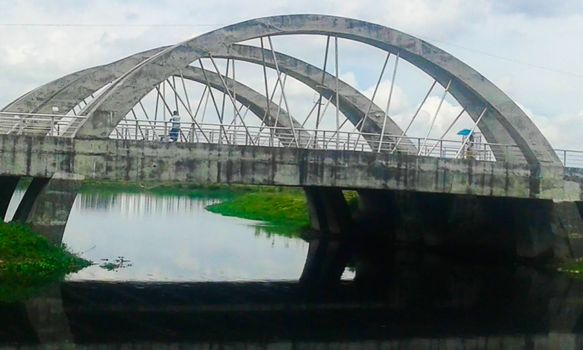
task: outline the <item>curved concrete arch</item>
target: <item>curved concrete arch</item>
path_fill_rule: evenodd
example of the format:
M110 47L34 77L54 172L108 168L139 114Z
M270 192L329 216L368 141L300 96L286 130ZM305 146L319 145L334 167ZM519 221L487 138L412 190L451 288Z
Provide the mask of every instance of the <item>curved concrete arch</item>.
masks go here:
M100 89L106 84L114 80L135 65L147 58L149 54L156 54L167 47L162 47L136 54L110 64L92 68L66 76L62 81L74 76L78 78L63 86L56 81L45 85L46 90L52 91L52 95L34 106L29 100L26 109L21 112L42 113L51 113L52 106L58 106L60 110L59 114L66 114L83 100ZM366 121L362 129L366 133L377 134L381 133L384 114L383 110L356 89L339 79L339 90L340 110L355 126L367 115ZM335 77L308 63L282 53L274 52L280 70L286 74L295 78L317 92L321 93L328 98L336 105L334 89L336 85ZM229 58L257 64L264 64L275 69L275 64L271 51L245 45L234 45L227 50L222 49L212 53L218 58ZM386 135L401 135L402 131L396 123L389 117L386 122ZM410 140L404 138L399 145L399 149L411 153L416 153L416 148ZM378 136L372 135L366 135L364 139L373 143L378 142ZM21 100L26 101L26 95Z
M521 109L507 96L493 84L473 69L444 51L410 35L379 25L353 19L321 15L287 15L255 19L222 28L178 44L143 62L125 74L92 103L87 110L90 114L89 120L79 130L76 137L106 137L119 120L154 86L178 70L216 50L238 42L271 35L310 34L335 36L365 43L389 52L399 53L400 57L408 61L433 77L444 87L450 80L452 86L450 92L468 111L474 120L479 119L475 110L488 108L479 127L490 143L516 144L527 162L534 164L542 163L561 166L560 161L545 138ZM479 107L467 105L470 99L480 103ZM517 160L505 153L505 160Z
M83 100L100 89L108 83L114 80L143 60L164 50L167 47L160 47L133 55L109 64L90 68L73 73L46 84L20 97L4 109L6 111L26 113L52 113L52 106L60 107L58 114L66 114ZM229 86L234 87L237 92L236 97L240 102L250 107L251 111L261 118L266 115L265 122L271 126L278 126L284 128L291 128L290 120L294 122L294 127L301 129L300 123L288 115L287 111L270 101L269 111L279 111L278 117L267 115L266 98L262 95L249 87L231 79L223 77ZM193 68L184 70L183 73L185 78L201 83L206 84L202 70ZM205 71L210 86L222 92L226 92L220 80L219 75L210 71ZM300 142L307 142L311 135L305 131L299 131ZM279 135L291 136L289 132L278 130Z
M144 60L158 53L167 48L167 46L144 51L105 65L96 66L72 73L43 85L21 96L11 103L2 109L1 111L27 113L52 113L52 107L55 106L59 107L57 114L66 114L81 101L88 96L94 93L106 84L116 79L125 72Z

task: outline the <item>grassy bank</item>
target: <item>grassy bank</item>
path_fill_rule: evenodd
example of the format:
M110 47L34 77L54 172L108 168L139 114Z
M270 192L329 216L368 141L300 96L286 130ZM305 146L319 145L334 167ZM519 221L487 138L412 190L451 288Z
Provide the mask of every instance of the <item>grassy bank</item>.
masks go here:
M233 216L247 219L264 221L268 224L265 227L267 231L283 234L291 236L296 235L302 230L309 227L309 220L306 200L303 192L297 191L287 191L283 192L255 192L243 194L235 197L207 207L209 211L227 216Z
M266 222L265 229L269 232L287 235L288 236L298 236L304 230L309 228L309 216L308 212L307 201L303 191L298 189L290 189L277 192L255 192L243 194L207 207L207 210L227 216L231 216ZM357 195L353 192L346 192L345 195L351 209L356 209L357 205Z
M38 289L50 282L61 278L68 273L78 271L92 263L75 256L64 248L58 247L52 244L43 237L31 231L28 227L20 225L0 223L0 302L6 302L20 300L32 294Z

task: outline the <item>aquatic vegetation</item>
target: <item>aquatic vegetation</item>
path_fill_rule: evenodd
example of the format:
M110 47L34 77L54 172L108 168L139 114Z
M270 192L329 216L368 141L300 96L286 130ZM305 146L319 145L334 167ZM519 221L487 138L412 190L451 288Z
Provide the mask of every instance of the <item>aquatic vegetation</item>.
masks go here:
M306 199L302 191L285 191L283 192L256 192L240 195L233 198L207 207L209 211L227 216L233 216L253 220L264 221L269 224L262 227L269 232L293 236L297 235L304 229L309 228L309 219Z
M98 266L104 269L110 271L117 271L117 270L133 266L134 265L130 263L130 260L126 259L122 256L116 258L111 260L106 258L105 259L101 259L102 263Z
M52 244L42 236L37 234L25 225L10 223L8 224L0 223L0 261L0 276L14 275L37 276L44 276L51 275L57 272L67 273L76 271L91 264L91 263L74 255L67 250L65 246L60 247Z
M90 265L92 263L76 256L63 247L56 246L24 225L0 223L0 301L18 299L49 283L60 279L68 273L75 272Z
M289 236L299 236L301 232L309 228L310 223L306 198L303 191L298 189L288 189L277 192L254 192L241 195L235 197L207 207L209 211L227 216L231 216L254 220L264 221L267 224L260 226L269 233L281 234ZM344 193L350 208L354 211L358 206L358 197L356 192L348 191Z

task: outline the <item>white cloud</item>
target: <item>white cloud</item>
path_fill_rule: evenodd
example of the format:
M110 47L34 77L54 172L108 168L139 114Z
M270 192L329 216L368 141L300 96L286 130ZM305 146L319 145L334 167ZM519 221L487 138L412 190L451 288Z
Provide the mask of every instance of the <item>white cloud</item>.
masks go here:
M58 77L76 70L112 61L136 52L163 45L175 43L220 26L251 18L279 14L304 13L323 13L352 17L378 23L424 37L459 57L498 85L514 99L526 107L552 143L558 146L578 145L583 127L578 120L582 118L583 95L580 60L583 55L583 46L577 45L583 33L583 3L572 0L559 4L544 1L462 0L400 0L345 2L327 0L316 2L305 0L260 2L255 0L234 2L221 0L210 2L174 1L144 1L139 3L113 0L94 2L81 2L69 0L45 1L12 1L3 2L3 24L82 23L87 27L0 26L0 107L28 90ZM365 78L356 63L360 62L363 72L370 66L376 70L383 62L369 63L369 55L358 55L358 48L340 46L341 53L353 56L339 61L352 63L348 72L341 69L341 77L351 84L359 85L370 95L370 78ZM410 87L398 80L391 108L391 114L403 119L414 110L419 92L411 92ZM303 112L307 105L302 99L313 100L313 93L290 82L289 89L290 109ZM306 41L299 56L313 63L321 63L323 51L318 48L322 40ZM457 106L446 103L442 108L435 132L443 129L449 115L454 114ZM431 100L421 114L419 125L431 117L435 101ZM274 37L275 47L289 53L296 45L287 46ZM169 27L148 27L141 24L194 25ZM379 97L388 95L387 81L383 83ZM127 24L132 26L90 26L94 24ZM499 59L488 54L512 58L508 60ZM385 103L380 98L377 104L383 108ZM259 78L256 90L262 91ZM547 67L552 70L536 68Z

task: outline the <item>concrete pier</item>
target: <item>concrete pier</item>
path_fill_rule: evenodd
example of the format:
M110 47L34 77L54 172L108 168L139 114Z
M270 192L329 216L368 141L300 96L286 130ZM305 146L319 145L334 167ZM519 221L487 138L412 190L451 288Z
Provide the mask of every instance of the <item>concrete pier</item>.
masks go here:
M33 230L41 234L55 244L61 243L67 221L78 191L82 183L82 177L68 174L58 174L51 178L34 178L26 192L14 215L14 221L29 225Z
M4 221L7 211L9 205L13 194L18 184L20 178L16 176L0 176L0 221Z

